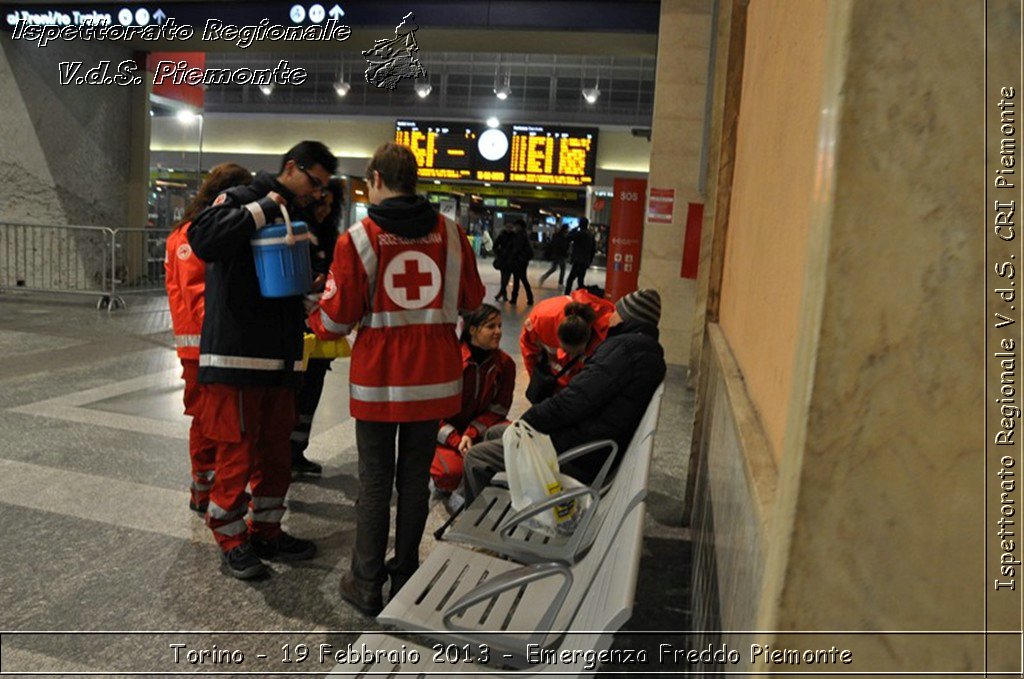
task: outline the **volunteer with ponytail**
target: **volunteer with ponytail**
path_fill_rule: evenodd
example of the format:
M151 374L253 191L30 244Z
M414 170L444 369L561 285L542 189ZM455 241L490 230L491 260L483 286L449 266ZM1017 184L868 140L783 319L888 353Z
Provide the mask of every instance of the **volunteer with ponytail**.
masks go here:
M527 372L532 380L528 395L534 404L544 399L533 397L534 389L548 397L565 387L573 376L581 371L585 361L607 335L609 318L616 308L612 302L596 296L585 289L578 289L570 295L549 298L537 304L527 318L520 336L520 347ZM537 388L540 381L551 381L550 387Z
M190 509L200 514L205 514L213 481L216 443L203 434L201 425L200 388L198 383L200 334L204 315L205 263L195 256L186 238L187 229L194 217L213 202L217 195L231 187L249 185L252 180L251 172L234 163L224 163L213 168L186 210L182 219L167 238L165 258L165 279L177 354L182 365L182 377L185 382L184 397L185 414L192 417L189 435L189 450L191 465Z

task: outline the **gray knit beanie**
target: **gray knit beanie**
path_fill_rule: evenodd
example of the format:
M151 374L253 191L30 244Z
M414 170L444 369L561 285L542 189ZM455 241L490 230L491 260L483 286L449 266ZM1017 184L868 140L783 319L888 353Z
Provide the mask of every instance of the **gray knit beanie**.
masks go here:
M624 296L616 302L616 309L624 321L634 320L648 323L655 326L659 323L661 311L661 302L659 293L653 289L640 289Z

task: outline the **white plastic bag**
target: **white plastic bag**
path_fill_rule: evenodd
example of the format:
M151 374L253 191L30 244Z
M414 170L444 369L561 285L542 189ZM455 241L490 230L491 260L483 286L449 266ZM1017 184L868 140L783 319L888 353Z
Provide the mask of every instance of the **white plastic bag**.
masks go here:
M562 491L580 487L580 483L574 479L559 473L556 451L549 436L539 432L524 421L518 420L507 427L503 435L504 456L513 510L520 511L530 505ZM525 522L526 527L550 536L571 534L586 507L579 497L532 517Z

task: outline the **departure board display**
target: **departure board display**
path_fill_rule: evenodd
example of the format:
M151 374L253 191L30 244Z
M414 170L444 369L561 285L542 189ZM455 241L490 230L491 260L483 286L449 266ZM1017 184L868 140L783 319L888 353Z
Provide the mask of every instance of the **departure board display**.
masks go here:
M465 179L489 182L513 182L565 186L586 186L593 183L595 174L598 130L594 128L576 128L542 125L510 124L491 128L483 124L399 120L396 124L395 141L411 148L416 156L422 178L455 180Z

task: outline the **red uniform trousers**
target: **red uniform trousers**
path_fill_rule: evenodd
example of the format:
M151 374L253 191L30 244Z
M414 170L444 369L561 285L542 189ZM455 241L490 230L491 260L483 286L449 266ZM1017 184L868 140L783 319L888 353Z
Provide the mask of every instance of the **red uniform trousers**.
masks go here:
M203 400L203 422L205 434L217 442L215 472L207 516L207 523L222 550L228 551L247 542L251 534L266 540L275 540L280 534L280 522L285 510L284 502L291 480L290 436L295 424L295 394L292 388L209 384L202 386ZM253 514L247 526L245 519L248 504Z
M185 383L183 400L185 414L192 417L189 433L189 450L192 481L190 489L192 503L198 507L208 502L214 476L216 448L216 442L209 438L203 433L201 421L202 410L200 386L198 382L198 359L181 359L182 377Z

